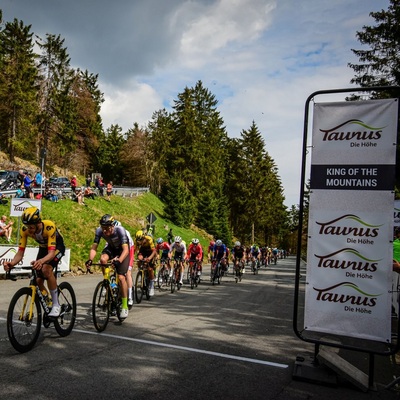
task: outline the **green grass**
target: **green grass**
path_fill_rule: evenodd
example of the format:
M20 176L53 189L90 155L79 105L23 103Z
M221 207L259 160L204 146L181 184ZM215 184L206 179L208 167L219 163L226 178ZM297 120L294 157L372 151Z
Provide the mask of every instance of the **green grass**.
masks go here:
M95 229L98 227L101 216L105 214L110 214L120 221L125 228L134 236L136 231L147 225L146 216L152 212L156 217L154 239L161 236L166 240L170 227L174 235L179 235L189 244L192 238L197 237L206 251L211 238L207 233L193 226L189 229L182 228L174 225L164 217L164 205L154 194L149 193L130 198L115 195L111 197L111 202L107 202L104 198L86 199L86 207L70 200L61 200L56 203L45 200L42 201L42 218L53 220L64 238L66 247L71 249L70 269L75 272L78 267L82 267L88 258L90 248L93 242ZM14 229L12 235L12 244L16 244L17 234L18 218L12 217L14 221ZM10 212L10 205L0 205L0 213L8 216ZM106 244L104 240L100 244L99 250ZM0 243L5 244L5 239L1 238ZM29 244L34 246L35 242L30 240ZM97 260L100 255L100 250L97 255Z

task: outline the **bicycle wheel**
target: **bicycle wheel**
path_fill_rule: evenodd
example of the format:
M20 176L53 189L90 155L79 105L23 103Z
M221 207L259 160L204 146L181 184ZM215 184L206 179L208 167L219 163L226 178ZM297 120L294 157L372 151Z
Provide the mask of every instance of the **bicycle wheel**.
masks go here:
M145 277L145 286L144 290L145 294L147 300L150 300L150 279L148 273L148 271ZM153 283L154 285L154 282Z
M171 278L170 279L170 285L171 293L174 293L176 285L176 272L174 267Z
M187 271L186 278L188 284L191 283L191 269L188 265Z
M71 285L67 282L62 282L58 287L58 293L59 303L61 307L61 312L59 317L54 320L54 325L57 332L60 336L64 337L69 335L73 329L76 318L76 299L74 291Z
M196 268L194 266L190 268L189 267L188 273L190 277L190 285L191 289L195 289L194 288L196 281L196 275L194 275L198 272L196 272Z
M37 297L35 298L35 302L32 304L32 288L26 287L18 290L13 297L8 308L7 319L7 330L9 339L14 349L21 353L27 352L33 348L38 338L40 333L42 317L41 308ZM30 311L32 305L32 312L31 314Z
M167 283L165 279L165 267L161 267L157 276L157 286L159 290L166 290L167 285L166 285Z
M114 297L113 301L116 308L116 314L119 321L121 323L126 319L121 317L122 304L122 300L120 294L120 289L118 286L117 290L117 293L116 298Z
M136 276L135 283L135 295L136 301L139 305L141 303L143 295L143 275L142 271L138 271Z
M218 267L217 281L218 285L221 283L222 279L222 268L220 264Z
M110 314L110 301L111 297L110 288L107 281L102 281L97 284L94 292L92 304L92 316L94 325L97 331L102 332L106 327L108 323Z

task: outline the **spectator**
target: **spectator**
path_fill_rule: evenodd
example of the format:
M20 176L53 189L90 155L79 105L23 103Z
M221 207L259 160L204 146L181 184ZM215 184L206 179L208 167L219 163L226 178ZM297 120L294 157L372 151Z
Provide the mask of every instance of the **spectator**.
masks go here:
M58 202L58 197L57 193L55 189L45 188L44 198L50 201L57 202Z
M92 180L90 175L89 173L86 179L86 186L90 188L91 186Z
M21 185L24 183L24 171L20 169L19 171L19 175L18 173L17 178Z
M33 181L31 178L30 174L26 171L24 173L24 179L23 181L26 194L26 197L32 199L34 199L34 196L33 191L31 186Z
M7 204L8 202L8 200L7 200L5 195L2 193L0 193L0 204Z
M79 202L78 203L78 204L86 206L86 204L84 202L84 194L82 190L82 188L78 188L74 193L73 201Z
M0 220L0 236L5 236L8 242L10 242L11 238L13 221L7 221L7 217L4 215L3 215Z
M41 189L42 183L42 176L40 172L40 169L36 174L34 178L35 184L36 187L40 187Z
M73 193L75 193L77 185L77 179L75 175L74 175L71 180L70 182L71 188Z
M174 238L172 231L172 227L169 231L168 235L167 236L168 243L171 244L173 240L173 236Z
M111 180L107 185L106 189L107 201L110 201L112 192L113 190L113 183Z
M104 196L104 184L102 180L101 176L97 176L99 177L96 177L95 185L96 187L99 191L100 196Z
M22 183L20 187L18 187L18 188L15 195L16 198L24 198L25 196L24 186Z
M84 195L85 198L90 198L94 200L95 198L95 194L91 188L90 186L89 186L85 188Z

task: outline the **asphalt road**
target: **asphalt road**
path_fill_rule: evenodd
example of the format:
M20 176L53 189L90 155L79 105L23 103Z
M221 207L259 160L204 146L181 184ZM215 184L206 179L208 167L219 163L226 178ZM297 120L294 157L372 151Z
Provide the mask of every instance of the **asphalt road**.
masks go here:
M388 390L384 388L392 379L394 370L390 358L380 358L376 364L376 389L365 393L341 378L334 387L293 379L293 371L297 355L312 355L314 347L296 338L292 326L295 258L289 258L262 270L255 276L247 272L242 282L235 283L232 276L224 278L221 284L213 286L206 278L210 268L206 265L202 283L193 290L187 285L174 294L156 291L156 296L149 301L143 299L141 305L135 304L126 320L121 324L113 317L104 333L98 333L94 328L91 315L91 300L96 283L101 280L101 275L67 276L60 279L71 283L76 293L78 305L78 317L72 335L60 338L53 328L43 329L38 342L32 351L24 354L17 353L8 341L5 319L9 302L14 292L29 282L25 278L16 282L0 280L0 399L110 399L274 399L278 400L305 399L386 399L396 399L399 393L394 389Z

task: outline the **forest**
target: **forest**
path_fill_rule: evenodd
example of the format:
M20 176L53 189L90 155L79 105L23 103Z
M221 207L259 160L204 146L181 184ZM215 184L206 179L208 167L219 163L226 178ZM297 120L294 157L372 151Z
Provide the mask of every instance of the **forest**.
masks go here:
M99 88L99 76L86 70L72 68L67 46L62 36L48 33L43 39L32 32L31 26L19 20L3 21L0 9L0 132L1 150L8 154L11 162L18 156L39 166L43 165L47 176L51 175L54 165L83 176L92 171L100 172L105 181L113 180L114 184L146 186L166 204L165 213L168 218L181 226L195 225L226 242L236 238L245 243L254 242L287 248L288 235L296 229L298 218L298 204L287 210L278 168L268 152L268 146L255 122L244 128L238 138L230 138L218 109L218 99L200 80L178 93L171 110L162 109L154 111L151 121L145 127L133 122L132 128L125 132L119 125L103 126L100 113L105 94ZM400 80L399 65L399 0L391 0L388 10L371 13L378 25L364 28L356 34L364 50L352 50L361 62L348 65L356 72L352 83L358 86L398 85ZM355 97L348 100L361 100Z

